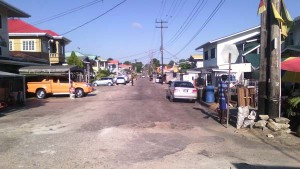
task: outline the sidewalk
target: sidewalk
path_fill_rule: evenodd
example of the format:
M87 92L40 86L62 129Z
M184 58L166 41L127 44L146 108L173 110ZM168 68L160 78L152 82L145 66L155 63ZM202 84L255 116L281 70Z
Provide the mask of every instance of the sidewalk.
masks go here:
M228 130L235 133L240 134L248 138L256 139L259 138L259 140L266 142L270 144L278 144L286 146L294 146L299 147L300 145L300 138L295 135L295 133L284 133L280 131L274 132L267 128L267 127L263 129L257 128L249 129L251 128L245 128L237 129L236 127L238 108L234 107L233 107L231 108L230 109L230 116L229 121ZM219 123L219 119L217 111L218 105L217 103L205 103L207 102L197 100L192 108L197 109L202 111L206 114ZM275 137L268 137L269 134L273 135ZM220 123L220 127L226 127L226 125L221 125Z

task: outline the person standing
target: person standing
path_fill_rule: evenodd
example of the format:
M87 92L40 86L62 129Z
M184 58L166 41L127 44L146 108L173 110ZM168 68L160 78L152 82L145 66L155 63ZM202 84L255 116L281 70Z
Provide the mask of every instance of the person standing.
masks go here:
M220 122L222 124L226 122L225 119L226 121L227 109L227 100L228 84L226 83L227 75L223 75L222 74L221 79L218 85L218 97L219 105L219 109L218 113Z

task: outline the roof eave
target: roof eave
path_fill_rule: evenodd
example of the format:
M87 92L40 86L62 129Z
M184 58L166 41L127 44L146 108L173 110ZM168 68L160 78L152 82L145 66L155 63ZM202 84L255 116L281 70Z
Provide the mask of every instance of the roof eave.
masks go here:
M1 6L5 7L8 11L8 17L21 17L26 18L31 17L30 15L23 11L3 1L0 1L0 6Z

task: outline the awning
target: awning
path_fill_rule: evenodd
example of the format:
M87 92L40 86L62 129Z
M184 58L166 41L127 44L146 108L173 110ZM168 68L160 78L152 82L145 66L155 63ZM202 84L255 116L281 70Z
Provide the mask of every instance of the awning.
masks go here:
M78 67L78 66L71 65L68 65L64 66L31 66L20 68L19 71L22 74L43 74L60 73L68 73L69 71L74 72L82 72L83 70L83 69Z
M260 54L247 54L245 57L246 60L250 63L251 63L251 65L254 69L258 69L260 65Z
M0 71L0 77L24 77L21 75L12 73Z

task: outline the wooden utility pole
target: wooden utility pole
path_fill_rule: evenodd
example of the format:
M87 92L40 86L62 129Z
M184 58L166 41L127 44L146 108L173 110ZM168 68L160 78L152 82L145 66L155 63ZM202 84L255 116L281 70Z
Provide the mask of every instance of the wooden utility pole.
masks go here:
M159 21L156 21L156 23L160 23L160 26L159 26L155 28L160 28L161 30L161 49L160 47L161 54L161 58L162 72L161 70L162 74L162 83L163 85L164 72L163 57L163 48L164 50L163 45L163 28L168 28L169 27L164 27L163 24L164 23L169 23L165 21L160 20L162 21L157 22Z
M265 109L267 94L266 95L267 85L267 60L268 60L267 56L269 56L267 47L268 47L267 43L268 35L268 30L271 28L268 28L269 23L269 18L271 10L270 9L269 2L268 4L265 2L268 0L264 0L264 4L267 4L266 11L261 14L261 27L260 52L260 69L259 73L258 94L258 113L261 114L267 114L266 110Z
M278 20L274 17L270 17L270 41L268 41L269 44L271 49L270 54L270 63L268 67L270 74L269 76L268 89L269 96L268 101L269 102L267 105L266 110L268 110L268 114L271 118L278 117L279 107L279 101L281 100L280 95L281 89L280 91L281 85L280 77L281 65L280 67L281 61L281 35L280 26ZM272 0L274 5L277 10L277 11L281 11L281 0Z
M271 118L278 117L278 113L280 109L280 103L279 105L281 88L280 81L280 73L281 69L280 65L281 61L281 34L278 20L274 16L272 8L272 2L278 11L282 10L281 9L281 5L280 0L264 0L265 4L267 4L267 10L262 14L261 19L261 47L260 70L259 87L258 110L259 114L268 114Z

